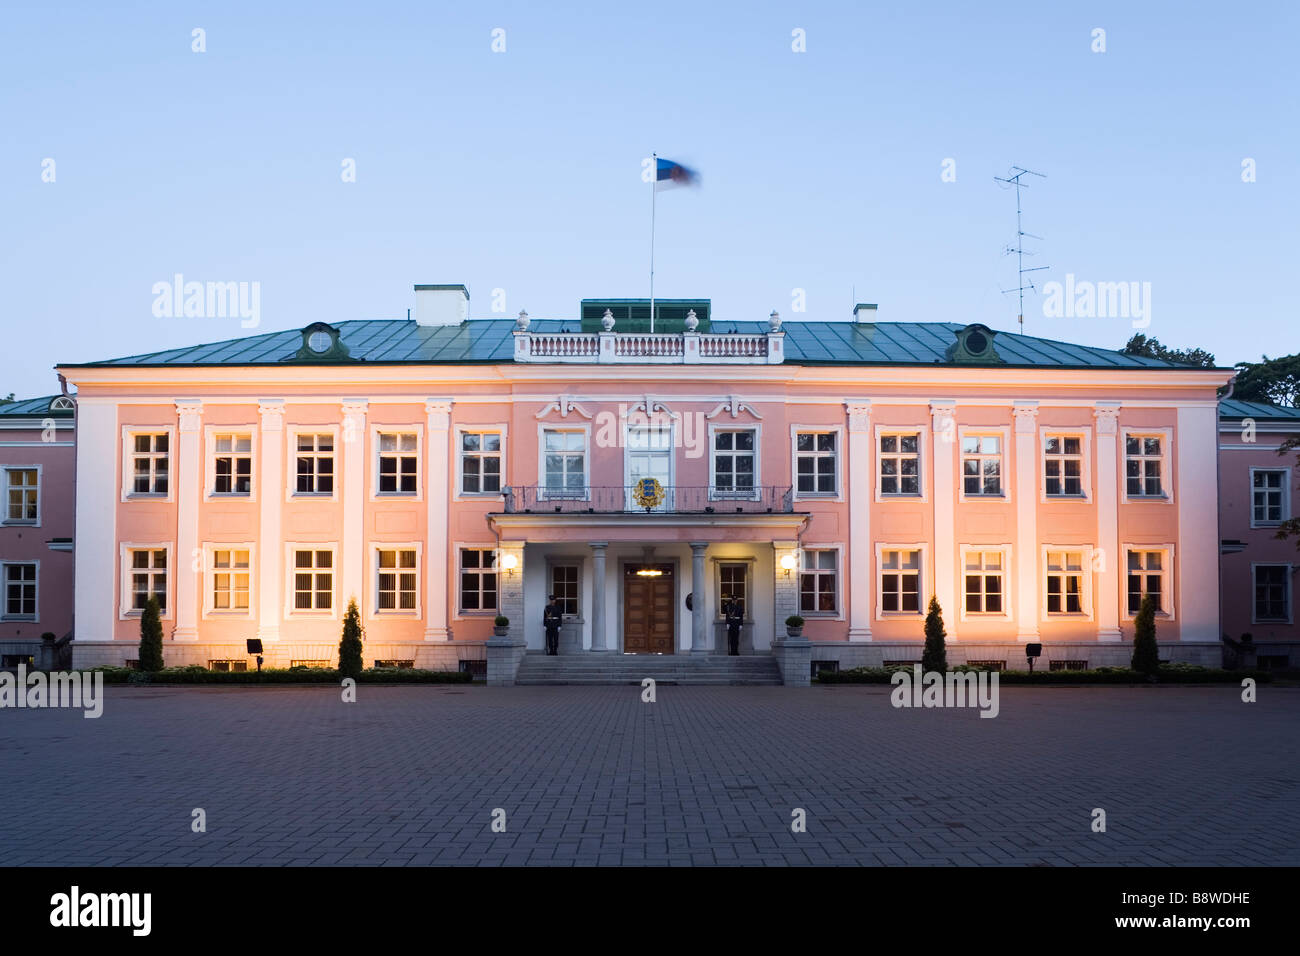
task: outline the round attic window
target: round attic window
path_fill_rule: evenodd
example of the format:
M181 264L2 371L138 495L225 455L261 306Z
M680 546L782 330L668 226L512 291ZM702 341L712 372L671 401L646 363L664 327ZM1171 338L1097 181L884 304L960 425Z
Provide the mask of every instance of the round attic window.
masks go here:
M314 353L323 353L328 351L332 344L332 338L328 333L322 330L318 330L310 334L308 341L308 346Z
M988 345L987 337L982 332L974 331L968 335L965 341L965 345L968 352L975 355L982 354L986 349Z

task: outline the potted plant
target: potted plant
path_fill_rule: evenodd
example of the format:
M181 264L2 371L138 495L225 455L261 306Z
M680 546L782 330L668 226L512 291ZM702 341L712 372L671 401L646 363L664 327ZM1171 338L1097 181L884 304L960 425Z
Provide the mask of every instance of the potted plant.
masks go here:
M497 637L504 637L508 636L509 626L509 618L503 615L497 615L494 620L493 634Z
M804 618L798 615L791 615L785 620L787 637L796 639L801 637L804 624Z

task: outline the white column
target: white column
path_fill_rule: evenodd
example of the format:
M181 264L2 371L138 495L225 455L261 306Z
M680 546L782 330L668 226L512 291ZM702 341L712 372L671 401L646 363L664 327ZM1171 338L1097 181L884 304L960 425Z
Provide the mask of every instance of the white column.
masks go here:
M708 636L706 572L705 554L708 547L707 543L690 542L692 557L692 653L701 654L711 653L712 649Z
M849 501L849 564L845 580L856 582L856 587L847 588L850 616L848 636L850 641L871 641L871 600L875 589L872 575L873 547L870 530L870 508L874 493L874 481L871 467L870 400L847 401L848 425L847 469L844 479Z
M171 638L177 641L196 641L198 637L198 621L203 562L199 549L199 509L204 496L203 479L202 402L198 400L175 400L179 423L179 437L174 455L174 467L171 479L175 485L175 498L177 505L177 548L171 572L175 581L175 623ZM197 578L190 570L197 558L199 571Z
M258 570L258 623L257 636L265 642L279 641L279 622L283 614L282 589L282 514L285 491L284 482L283 399L259 400L260 426L260 451L258 456L260 521L259 543L255 557Z
M956 427L955 418L955 402L948 400L935 400L930 403L933 429L933 447L932 484L934 523L934 593L941 607L949 636L954 635L960 618L959 609L956 604L956 584L958 555L955 542L955 501L956 489L955 466Z
M611 645L606 639L606 562L607 542L593 542L591 546L593 555L592 568L592 626L591 651L606 651Z
M1179 407L1177 414L1177 431L1175 437L1176 464L1172 491L1178 512L1178 538L1174 560L1175 610L1181 641L1219 641L1221 636L1219 606L1219 554L1217 440L1217 406L1209 405L1202 407Z
M103 471L118 459L119 436L117 407L114 401L78 398L76 410L76 472L74 572L76 580L73 631L77 641L113 640L120 579L113 574L119 560L115 526L122 469L115 480L108 480Z
M1035 401L1016 401L1013 405L1015 446L1015 484L1011 492L1014 496L1016 513L1015 564L1017 571L1017 592L1015 598L1018 641L1037 642L1039 613L1039 566L1042 560L1036 527L1038 492L1037 417L1039 404Z
M1120 402L1098 402L1094 405L1096 457L1096 473L1093 480L1097 519L1097 542L1093 562L1097 633L1100 642L1117 642L1121 640L1119 624L1120 588L1123 572L1123 556L1119 553L1118 530L1118 507L1120 483L1123 479L1119 469L1118 440L1118 421Z
M343 428L341 447L343 459L342 483L343 519L340 562L342 573L341 612L354 597L361 612L365 614L365 577L367 564L364 519L365 512L367 435L366 418L369 401L362 399L349 399L342 402Z
M428 398L425 403L426 419L427 478L425 483L427 518L427 531L425 547L426 563L425 640L445 642L451 638L448 623L448 572L449 439L451 399ZM520 565L515 571L522 582L522 548L519 555ZM499 568L498 579L504 573ZM519 613L523 613L522 604Z

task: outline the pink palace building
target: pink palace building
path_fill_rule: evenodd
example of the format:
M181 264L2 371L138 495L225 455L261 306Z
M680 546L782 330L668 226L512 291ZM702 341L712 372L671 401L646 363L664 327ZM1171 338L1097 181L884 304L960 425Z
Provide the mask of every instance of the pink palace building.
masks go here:
M1040 667L1077 668L1129 662L1134 614L1144 592L1157 597L1161 658L1220 664L1217 390L1232 374L955 323L878 322L870 304L841 321L718 321L706 300L658 300L652 332L647 300L583 300L577 319L471 318L463 285L418 285L414 319L348 321L58 369L77 390L75 666L120 663L136 657L141 607L156 593L163 607L167 663L248 667L247 638L261 639L269 666L335 662L344 607L355 598L363 616L366 661L443 668L486 666L490 682L511 683L540 658L543 604L555 593L565 614L560 656L576 662L600 655L676 655L681 667L725 653L720 603L728 595L744 606L743 651L798 685L817 669L919 660L926 603L936 595L947 623L950 662L990 662L1023 669L1027 644L1043 644ZM787 633L787 616L803 617L802 635Z
M53 655L67 647L72 629L74 494L74 399L59 395L0 404L0 549L0 667L33 666L52 667L62 659ZM42 641L44 634L54 634L55 641Z

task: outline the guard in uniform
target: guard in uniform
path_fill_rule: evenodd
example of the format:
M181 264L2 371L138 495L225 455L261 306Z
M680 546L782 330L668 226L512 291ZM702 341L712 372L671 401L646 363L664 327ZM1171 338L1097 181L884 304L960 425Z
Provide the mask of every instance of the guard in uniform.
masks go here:
M559 633L562 622L562 611L556 595L551 595L549 601L544 610L544 623L547 655L554 656L558 654L558 647Z
M738 656L741 628L744 622L744 614L740 602L729 597L724 600L723 606L726 625L730 656Z

